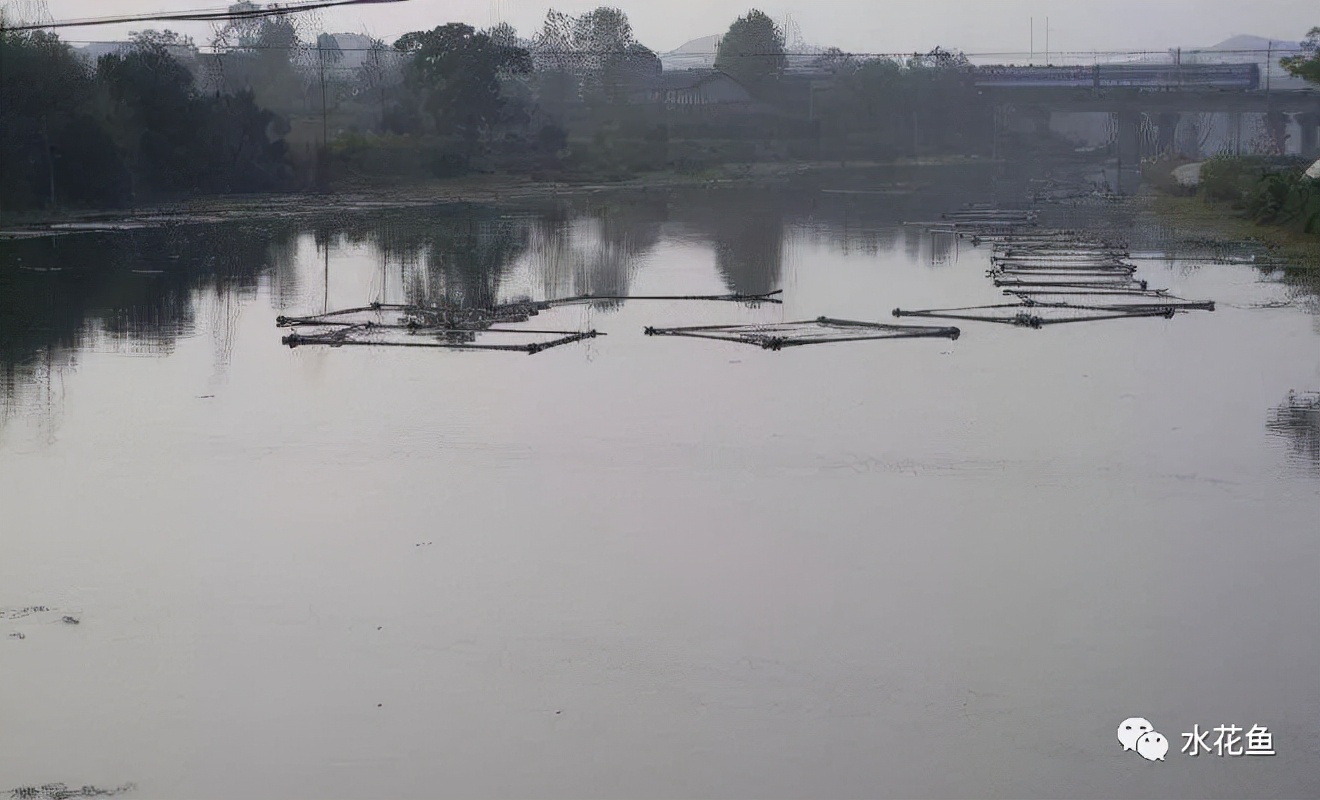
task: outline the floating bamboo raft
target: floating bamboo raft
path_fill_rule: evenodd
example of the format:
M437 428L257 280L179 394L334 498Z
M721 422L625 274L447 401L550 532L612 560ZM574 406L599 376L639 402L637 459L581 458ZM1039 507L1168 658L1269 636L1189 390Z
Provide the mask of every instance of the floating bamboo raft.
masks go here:
M953 228L959 237L970 239L973 245L989 244L991 266L986 275L1014 302L952 308L908 310L894 309L893 316L992 322L1034 328L1057 324L1150 317L1172 318L1177 313L1198 310L1214 311L1215 302L1192 300L1172 295L1164 288L1152 288L1147 280L1137 278L1128 243L1094 236L1078 231L1043 228L1018 229L1038 222L1034 212L979 206L945 214L940 222L928 223L931 227Z
M330 346L420 347L459 350L483 350L536 353L552 348L604 335L596 330L578 331L501 327L526 322L532 317L551 308L600 301L643 300L735 302L755 306L765 303L779 304L782 290L758 294L634 296L585 294L543 301L521 301L476 308L441 305L423 305L378 303L304 316L280 316L275 320L278 327L299 329L282 338L282 343L292 348L302 346Z
M484 350L518 352L534 354L556 347L604 335L595 330L573 332L500 328L470 329L426 329L422 331L404 331L394 328L365 324L358 326L339 327L329 332L307 334L295 332L282 338L282 343L292 348L300 346L319 345L334 347L351 346L432 348L459 350Z
M671 328L646 327L643 332L649 336L676 336L719 340L749 344L776 351L788 347L817 344L887 339L920 338L946 338L956 340L961 333L957 327L943 327L900 325L828 318L823 316L814 320L761 324L712 325Z
M1046 326L1060 324L1125 319L1140 317L1159 317L1172 318L1178 310L1167 306L1145 308L1119 307L1103 305L1047 305L1022 302L941 309L906 310L897 308L892 312L895 317L916 317L997 323L1038 329Z

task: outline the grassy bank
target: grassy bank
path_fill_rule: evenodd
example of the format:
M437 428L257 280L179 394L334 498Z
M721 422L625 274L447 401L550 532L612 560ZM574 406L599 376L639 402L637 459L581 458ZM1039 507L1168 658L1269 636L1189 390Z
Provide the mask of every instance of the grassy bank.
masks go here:
M1312 280L1320 280L1320 237L1275 225L1261 224L1249 219L1244 211L1236 210L1225 203L1208 201L1198 196L1158 195L1151 199L1153 211L1189 237L1230 243L1245 241L1257 242L1266 248L1276 260L1290 264L1289 272L1295 272L1302 276L1309 275Z
M573 194L605 189L651 191L697 186L710 188L772 186L808 176L828 182L852 183L869 170L914 170L916 174L937 173L942 168L963 168L967 165L994 166L987 160L934 159L924 162L793 162L725 164L690 172L664 171L638 173L623 179L609 180L593 174L560 173L536 177L507 174L472 174L454 178L382 179L367 177L337 180L332 191L276 194L203 196L177 202L121 209L68 208L13 213L7 210L0 213L0 235L39 232L54 224L128 221L162 217L182 221L192 218L244 219L271 216L307 215L364 208L429 206L450 203L490 204L505 201Z

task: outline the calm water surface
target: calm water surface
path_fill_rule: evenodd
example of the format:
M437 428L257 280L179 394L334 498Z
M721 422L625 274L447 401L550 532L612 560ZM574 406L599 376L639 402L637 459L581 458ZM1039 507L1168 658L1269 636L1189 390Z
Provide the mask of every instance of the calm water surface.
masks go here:
M996 303L985 252L900 225L980 197L972 193L869 196L806 191L596 195L554 203L349 214L4 242L0 264L0 790L52 782L137 787L128 797L1295 797L1320 795L1320 421L1306 394L1320 389L1320 330L1313 306L1253 268L1196 258L1142 261L1141 276L1188 297L1217 299L1217 312L1031 330L964 322L962 338L843 344L768 352L738 344L642 336L643 327L832 316L886 321L892 309ZM608 336L536 355L396 349L283 347L273 318L377 301L447 300L477 304L527 295L758 292L783 288L783 306L640 302L561 308L535 318L538 327L597 328ZM1272 730L1274 758L1181 755L1181 732L1229 724ZM1149 763L1118 747L1117 723L1145 716L1174 743L1165 763ZM1159 239L1118 215L1111 224Z

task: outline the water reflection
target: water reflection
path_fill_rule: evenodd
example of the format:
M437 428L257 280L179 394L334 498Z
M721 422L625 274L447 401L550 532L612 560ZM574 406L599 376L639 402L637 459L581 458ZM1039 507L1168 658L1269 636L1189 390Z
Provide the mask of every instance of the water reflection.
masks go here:
M24 405L24 387L48 385L52 378L75 363L77 352L89 347L148 354L170 353L178 339L196 331L200 297L210 297L221 318L233 300L254 297L260 277L273 274L273 297L287 295L296 279L292 258L295 230L287 225L271 223L259 225L189 225L111 233L83 233L8 241L0 252L0 392L7 414ZM223 357L229 348L222 344L218 353Z
M985 195L969 195L967 183L922 187L842 175L829 185L749 189L686 188L647 192L607 192L497 206L455 205L427 208L365 210L300 220L181 225L106 233L84 233L4 242L0 263L0 415L12 415L17 409L58 406L60 375L76 366L78 353L87 349L169 354L180 339L204 332L213 338L215 370L228 364L241 308L265 292L274 310L313 311L330 302L330 275L346 248L355 248L379 262L382 275L356 303L376 301L480 307L521 298L543 299L584 294L626 296L662 241L681 242L706 249L727 292L758 294L781 288L790 247L822 247L834 253L867 257L893 251L920 265L953 265L965 243L902 222L937 218L944 211ZM1271 431L1289 434L1298 452L1316 462L1315 407L1284 405L1271 415ZM1108 225L1154 249L1161 233L1121 208L1105 216ZM1078 227L1098 225L1095 211L1062 209L1057 223Z

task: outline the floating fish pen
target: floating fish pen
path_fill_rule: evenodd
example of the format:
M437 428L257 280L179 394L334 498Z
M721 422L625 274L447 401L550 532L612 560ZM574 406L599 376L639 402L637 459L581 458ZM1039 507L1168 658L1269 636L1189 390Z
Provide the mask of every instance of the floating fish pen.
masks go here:
M996 254L1002 258L1046 258L1069 259L1093 259L1102 256L1112 258L1126 258L1131 256L1130 252L1123 248L1098 246L1094 247L1062 246L1056 247L1016 245L1010 248L996 248Z
M1062 246L1075 245L1082 242L1089 244L1100 244L1119 249L1127 247L1126 241L1099 241L1085 238L1083 233L1075 231L1053 231L1034 228L1021 231L991 231L983 233L971 232L960 233L959 236L970 241L974 247L983 244L997 245L1008 242L1020 246L1040 245L1045 246Z
M990 266L986 274L1013 302L954 308L907 310L894 308L893 316L989 322L1037 329L1058 324L1151 317L1171 318L1181 312L1215 309L1214 301L1196 301L1170 295L1168 289L1150 287L1148 282L1135 277L1138 267L1131 262L1130 243L1082 231L1033 227L1038 219L1035 211L1003 210L982 206L946 213L940 222L924 223L969 240L975 246L990 244Z
M1083 290L1075 292L1040 294L1012 291L1006 291L1005 294L1033 307L1046 308L1066 308L1121 312L1125 311L1171 309L1178 311L1215 311L1215 301L1194 301L1167 295L1153 294L1125 294Z
M298 317L280 315L276 320L277 327L299 327L396 329L414 331L431 329L448 330L478 330L492 325L525 322L549 306L535 303L510 303L485 309L452 307L372 303L367 306L331 311L319 314Z
M837 319L822 317L812 320L776 323L715 325L669 328L647 327L643 332L649 336L674 336L709 339L749 344L776 351L788 347L817 344L888 339L923 338L947 338L956 341L961 331L954 327L900 325Z
M309 333L294 332L282 338L282 343L290 347L318 345L334 347L355 346L431 348L458 350L485 350L515 352L534 354L556 347L604 335L596 330L576 331L533 330L512 328L454 329L436 329L402 330L397 327L385 327L365 324L358 326L340 327L327 332Z
M1147 281L1134 279L1129 274L1115 277L1097 276L1088 276L1086 280L1029 280L1019 277L998 275L992 276L995 287L1025 288L1084 289L1134 288L1145 290L1149 287Z
M782 290L775 290L770 292L751 294L736 293L716 295L603 295L585 294L569 297L543 301L543 306L547 308L603 301L701 301L741 303L753 308L765 303L772 304L782 304Z
M753 307L764 303L779 304L782 290L757 294L622 296L585 294L543 301L522 301L476 308L441 305L416 305L379 303L304 316L278 316L277 327L300 329L282 338L282 343L292 348L313 345L330 346L424 347L460 350L487 350L538 353L551 348L604 335L596 330L580 331L550 330L495 326L523 323L543 311L558 307L602 301L643 300L737 302Z
M428 329L477 329L494 324L524 322L543 311L557 307L603 301L641 300L737 302L754 307L763 303L780 304L782 289L758 294L643 296L585 294L543 301L518 301L486 307L464 307L445 305L398 304L374 303L364 306L304 316L277 316L277 327L328 326L352 327L370 324L379 328L397 327L411 330Z
M974 223L985 222L995 223L1006 222L1036 222L1038 215L1037 211L1027 210L997 209L982 208L959 211L948 212L941 215L943 220Z
M1019 302L954 308L907 310L897 308L892 312L895 317L915 317L996 323L1037 329L1051 325L1151 317L1173 318L1177 313L1203 307L1182 303L1044 303L1024 300ZM1207 304L1209 310L1213 310L1213 304Z

